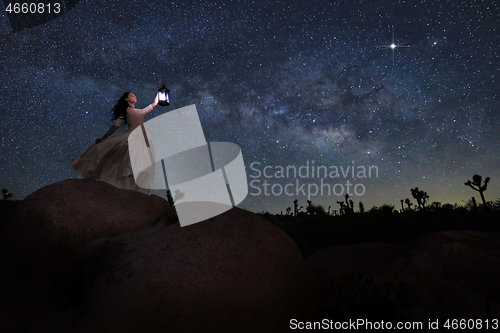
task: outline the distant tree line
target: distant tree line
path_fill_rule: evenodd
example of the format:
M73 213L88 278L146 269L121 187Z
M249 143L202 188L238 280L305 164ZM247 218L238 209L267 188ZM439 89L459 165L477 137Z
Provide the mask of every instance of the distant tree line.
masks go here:
M430 195L417 187L410 189L411 196L416 202L416 207L410 198L400 199L401 209L396 210L394 205L384 204L379 207L372 207L367 213L380 213L384 214L401 213L416 211L423 211L450 210L462 208L466 208L467 210L488 209L500 210L500 198L495 202L485 200L484 193L491 178L486 177L483 183L482 176L476 174L472 177L472 181L469 180L463 183L479 193L482 201L482 205L478 205L474 197L473 197L462 207L457 204L442 204L439 202L433 202L429 204ZM328 206L327 209L320 205L313 204L311 200L307 200L307 207L299 206L298 199L293 200L293 207L287 207L284 214L281 210L281 215L287 215L291 216L306 215L341 216L357 213L365 213L365 209L363 203L359 202L357 211L354 209L355 205L349 194L345 194L344 200L335 202L339 205L338 209L331 210L332 206Z

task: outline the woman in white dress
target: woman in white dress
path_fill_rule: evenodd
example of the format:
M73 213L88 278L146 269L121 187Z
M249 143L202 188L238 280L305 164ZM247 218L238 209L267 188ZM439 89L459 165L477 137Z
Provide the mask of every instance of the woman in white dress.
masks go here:
M102 138L98 138L93 145L86 150L73 162L72 167L81 174L84 178L103 181L119 188L133 190L149 194L149 189L139 187L135 182L130 157L128 146L128 137L133 130L145 122L144 115L150 112L158 103L158 94L150 105L142 109L136 109L137 97L132 93L126 91L116 103L112 110L114 124ZM124 123L129 126L129 131L109 137Z

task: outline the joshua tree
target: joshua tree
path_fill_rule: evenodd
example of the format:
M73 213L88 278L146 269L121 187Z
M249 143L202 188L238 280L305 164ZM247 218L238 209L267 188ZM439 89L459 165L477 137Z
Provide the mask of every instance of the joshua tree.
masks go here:
M401 205L401 209L402 207L401 212L405 211L404 210L404 201L402 198L400 201Z
M340 206L339 214L342 215L346 214L345 213L345 203L342 201L337 201L337 202Z
M311 215L313 214L312 200L311 202L311 200L307 200L308 207L307 205L306 210L306 212Z
M486 203L483 192L486 191L488 183L489 183L490 179L490 177L486 177L484 181L484 184L482 186L482 176L475 174L472 178L473 180L472 182L469 180L463 184L470 187L474 190L478 191L481 197L483 203L486 207Z
M359 202L359 209L360 213L364 213L365 211L364 204L361 202Z
M7 200L12 197L12 193L9 193L7 189L2 189L3 199L3 200Z
M293 211L295 216L297 216L299 212L300 212L303 207L303 206L298 207L298 201L296 198L293 203L294 205L294 209Z
M411 189L412 196L417 200L417 202L419 209L424 209L425 207L426 198L427 200L429 197L427 193L418 189L418 187L414 188L416 189Z
M345 203L344 210L346 214L349 214L354 212L354 204L352 200L349 200L350 195L346 193L345 196Z
M411 199L407 198L405 199L405 203L408 207L408 210L411 210L411 206L414 204L409 200Z
M286 211L286 215L292 215L292 211L291 207L287 207Z

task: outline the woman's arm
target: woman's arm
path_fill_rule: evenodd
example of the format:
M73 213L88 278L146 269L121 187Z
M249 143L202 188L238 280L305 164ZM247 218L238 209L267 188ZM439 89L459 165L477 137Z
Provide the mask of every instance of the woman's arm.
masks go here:
M119 127L115 125L114 124L102 138L100 138L96 139L95 142L97 144L105 139L114 133Z
M158 103L159 97L158 93L157 93L153 102L147 107L141 110L144 113L142 114L146 114L153 110L153 109Z

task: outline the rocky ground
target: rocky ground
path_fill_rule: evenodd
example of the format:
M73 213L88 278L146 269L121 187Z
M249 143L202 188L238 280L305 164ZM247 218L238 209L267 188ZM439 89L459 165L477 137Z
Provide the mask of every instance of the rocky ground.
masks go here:
M438 319L500 319L500 233L492 231L442 230L410 232L406 228L400 241L375 241L373 225L360 230L358 243L353 230L336 232L334 237L324 232L313 232L310 237L300 237L311 230L322 230L312 218L299 227L234 208L214 218L189 226L180 227L174 208L160 197L115 188L102 182L69 179L40 189L16 205L11 214L4 210L0 234L0 332L289 332L291 318L306 323L327 318L338 322L362 318L375 321L427 321ZM342 244L342 236L347 237L352 244Z

